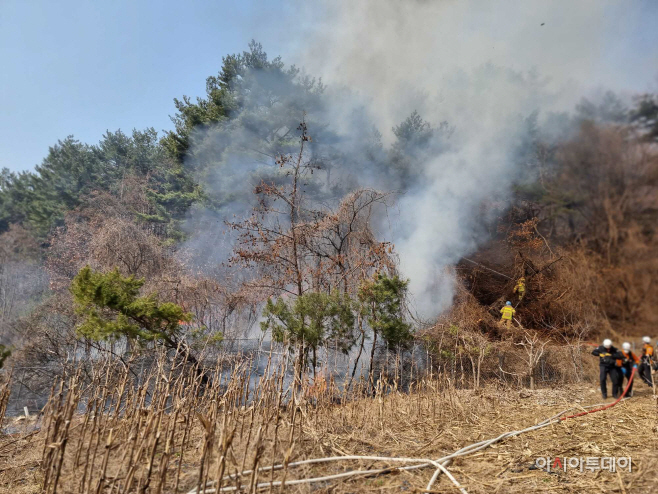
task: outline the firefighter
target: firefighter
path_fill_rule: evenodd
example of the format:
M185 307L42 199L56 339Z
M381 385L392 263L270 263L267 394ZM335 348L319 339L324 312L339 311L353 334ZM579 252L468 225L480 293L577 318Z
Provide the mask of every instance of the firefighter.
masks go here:
M623 359L623 354L617 348L613 346L610 339L605 339L602 345L592 351L592 355L599 357L600 375L600 383L603 400L607 398L607 378L608 374L612 383L612 389L613 397L616 398L620 395L621 379L620 380L621 372L616 364L618 359Z
M631 351L631 344L625 341L622 345L622 354L624 358L617 361L618 367L622 373L621 382L621 389L623 392L624 378L628 381L632 373L633 367L637 368L640 362L640 358L635 353ZM632 397L633 383L631 380L626 395L628 398Z
M505 324L509 328L511 327L512 319L516 311L512 306L511 302L507 301L505 305L500 311L502 315L500 322Z
M519 302L523 299L526 290L525 279L524 277L521 277L518 281L516 285L513 290L513 293L518 293L518 298Z
M642 351L641 362L638 371L638 373L644 382L651 387L653 387L652 370L652 366L654 359L654 349L651 343L650 337L646 336L643 339L643 346Z

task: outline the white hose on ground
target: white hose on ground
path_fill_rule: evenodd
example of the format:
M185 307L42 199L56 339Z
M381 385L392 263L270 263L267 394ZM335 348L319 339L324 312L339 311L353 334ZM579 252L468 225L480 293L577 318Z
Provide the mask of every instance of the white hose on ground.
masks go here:
M444 465L440 463L436 463L437 468L435 471L426 488L426 492L430 492L433 485L436 480L441 472L445 473L448 478L452 481L462 494L468 494L465 488L463 488L451 473L447 469Z
M439 472L443 471L460 490L464 494L468 494L460 485L458 481L446 470L444 466L432 459L367 456L350 455L350 456L318 458L291 463L287 467L298 466L304 464L321 463L325 463L333 461L354 460L365 460L410 463L423 462L429 465L435 466ZM341 473L327 476L304 479L290 480L285 482L285 486L340 479L353 476L378 474L395 470L404 470L404 468L392 468L388 467L380 469L356 470ZM275 487L281 486L281 481L267 482L256 484L256 489L266 488L270 486ZM213 487L208 488L214 481L205 485L207 487L200 492L204 494L211 494L218 491ZM229 492L237 490L238 486L227 486L220 489L219 492ZM272 465L258 469L261 473L272 469ZM241 477L251 474L253 470L247 470L238 475ZM235 480L235 475L224 476L224 480ZM273 469L278 470L284 465L276 465ZM187 494L197 494L196 488Z
M404 467L362 470L353 470L329 476L290 480L285 481L285 486L320 482L363 475L374 475L395 470L400 471L409 471L436 465L437 468L425 491L429 491L441 472L449 474L445 466L454 458L477 452L505 439L536 430L560 422L559 417L576 408L571 407L533 426L520 430L505 432L494 438L467 445L451 454L435 460L412 458L403 458L353 455L315 458L288 463L288 468L311 464L335 462L336 461L361 460L413 463L417 464ZM237 490L236 486L222 487L218 492L213 486L215 481L207 483L205 487L200 491L195 488L188 492L188 494L209 494L219 492L229 492ZM258 483L255 489L260 489L281 486L281 481ZM260 467L258 473L274 470L282 470L285 465L280 464ZM244 477L251 474L253 470L246 470L236 475L232 474L227 476L222 480L234 480L238 477ZM450 473L449 478L463 493L467 492ZM601 406L601 404L597 404L579 408L583 410Z

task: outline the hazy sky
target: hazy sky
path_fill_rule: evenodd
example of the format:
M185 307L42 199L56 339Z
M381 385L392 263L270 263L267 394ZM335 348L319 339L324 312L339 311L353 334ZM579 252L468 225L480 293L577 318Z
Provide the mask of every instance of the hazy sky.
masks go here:
M304 52L304 36L313 36L313 1L304 3L304 24L299 23L299 10L296 1L272 0L178 0L107 0L98 2L61 0L0 0L0 166L16 170L29 169L41 162L49 146L71 134L84 142L96 143L106 130L153 127L159 131L172 128L169 115L174 113L173 98L186 94L193 97L204 95L205 78L219 70L222 56L244 50L251 38L260 40L270 56L282 55L287 63ZM606 46L601 47L608 68L619 67L616 84L627 89L645 91L658 87L658 2L653 0L619 1L619 9L610 12ZM570 3L556 0L555 9ZM608 81L591 81L593 85L606 85Z

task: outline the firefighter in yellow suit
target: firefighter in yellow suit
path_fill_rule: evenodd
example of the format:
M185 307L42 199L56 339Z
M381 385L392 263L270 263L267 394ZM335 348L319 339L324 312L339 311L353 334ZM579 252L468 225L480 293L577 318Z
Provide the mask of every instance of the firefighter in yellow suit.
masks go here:
M512 326L511 325L512 319L516 311L512 306L511 302L507 300L506 304L500 311L502 315L501 319L501 323L505 323L508 328Z
M519 300L520 302L523 298L525 294L526 290L525 278L521 277L518 281L516 285L513 290L514 293L518 293Z

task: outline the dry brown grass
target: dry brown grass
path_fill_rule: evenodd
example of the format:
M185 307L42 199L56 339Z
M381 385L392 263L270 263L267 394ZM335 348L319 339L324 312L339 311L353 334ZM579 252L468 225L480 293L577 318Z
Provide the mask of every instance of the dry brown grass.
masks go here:
M530 426L564 409L596 402L598 395L589 386L577 385L558 390L545 389L533 391L487 386L477 389L456 389L444 375L430 376L414 383L407 394L380 380L375 396L363 397L364 382L348 397L331 385L318 397L289 389L282 366L270 369L256 385L249 386L251 367L241 362L227 369L220 367L205 370L210 382L204 385L199 372L172 367L163 355L142 378L142 386L136 386L132 373L113 360L99 364L89 382L73 369L53 388L52 396L39 422L40 431L29 436L28 429L0 440L0 490L16 493L42 492L59 493L187 492L206 483L221 480L223 488L235 487L253 493L258 483L332 475L350 470L392 468L387 473L284 488L285 492L423 492L434 467L408 471L394 470L399 464L377 461L346 461L297 467L237 476L239 472L312 458L354 455L419 458L439 458L466 445L508 431ZM505 441L486 450L455 460L449 469L469 492L578 492L591 491L648 492L658 476L653 469L658 459L655 449L656 412L654 401L644 388L637 396L607 411L561 423ZM570 473L558 475L527 469L537 456L633 456L633 474ZM454 486L442 475L432 489L438 492L453 492ZM281 492L280 487L267 487L262 491Z

